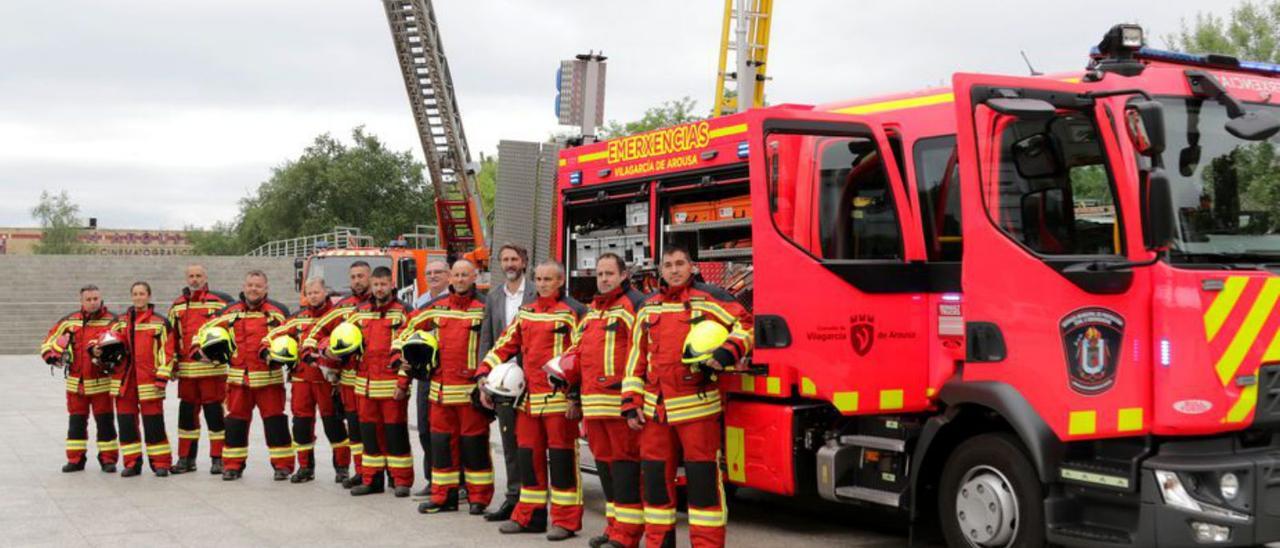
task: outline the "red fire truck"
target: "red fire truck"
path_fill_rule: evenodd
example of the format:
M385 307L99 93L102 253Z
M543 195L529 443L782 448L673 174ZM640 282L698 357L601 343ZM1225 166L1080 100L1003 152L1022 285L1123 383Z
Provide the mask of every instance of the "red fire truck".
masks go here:
M590 268L601 251L620 251L651 277L654 260L670 244L690 248L705 281L724 285L754 312L756 343L749 374L723 376L725 475L732 484L774 493L896 508L910 516L915 538L939 535L952 546L1144 546L1251 545L1280 539L1280 183L1275 182L1280 66L1145 49L1141 28L1124 24L1110 30L1083 72L1039 77L955 74L951 87L819 106L781 105L567 149L559 157L558 255L570 267L570 291L586 299L594 290Z

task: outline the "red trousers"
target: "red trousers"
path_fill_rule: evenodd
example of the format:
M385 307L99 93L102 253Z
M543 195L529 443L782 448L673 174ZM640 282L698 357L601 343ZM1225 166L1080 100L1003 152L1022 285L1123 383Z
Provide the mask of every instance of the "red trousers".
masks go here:
M225 374L209 377L182 377L178 379L179 414L178 419L179 457L193 460L197 457L201 428L200 416L202 411L208 424L210 448L210 458L221 458L225 439L225 421L223 403L226 399L227 385Z
M119 452L114 417L113 401L109 393L90 395L67 392L66 399L69 421L66 443L66 455L69 463L82 463L86 459L88 440L88 416L93 415L97 430L98 461L103 465L118 462Z
M596 462L598 473L606 499L606 527L604 533L613 541L629 548L638 547L644 532L644 515L641 494L640 451L640 432L631 430L624 419L597 419L587 418L585 422L587 439Z
M358 399L363 399L356 395L353 386L345 385L339 385L339 401L342 406L342 415L345 420L349 451L356 475L362 475L363 445L361 435L361 429L358 410L359 406Z
M362 442L364 446L364 452L360 469L366 485L374 485L374 477L380 475L385 471L389 471L395 486L412 486L414 479L413 459L410 447L407 420L408 400L381 399L358 397L358 408Z
M243 470L248 453L248 439L253 410L256 406L262 420L272 468L292 471L294 467L294 457L287 419L284 414L285 390L284 385L272 385L253 389L243 385L228 385L226 445L223 452L225 470Z
M494 475L489 444L489 420L485 415L470 404L453 405L434 402L430 408L431 464L431 501L442 506L458 489L461 482L460 470L465 470L465 481L469 503L478 506L486 506L491 502L494 491Z
M315 468L314 452L316 411L318 407L325 433L332 448L334 466L336 470L346 470L350 463L351 458L346 429L338 412L342 405L335 403L335 388L326 382L303 382L291 382L290 401L293 418L293 444L300 468Z
M724 546L727 515L719 465L722 437L719 414L706 418L674 424L649 419L645 424L641 438L641 454L644 486L645 546L661 546L668 537L674 546L676 511L675 477L676 469L676 455L683 455L686 478L691 544L696 548Z
M120 450L125 468L140 466L142 456L143 440L139 430L139 414L145 433L145 441L147 458L153 470L166 469L171 467L171 448L168 442L165 428L163 412L163 399L139 401L135 387L126 385L116 400L117 414L120 436Z
M547 522L548 476L550 480L551 524L572 531L580 531L583 509L583 500L577 458L578 422L569 420L562 414L552 414L536 417L524 410L517 414L516 430L518 447L517 462L522 482L519 500L512 514L512 520L526 527L544 528Z

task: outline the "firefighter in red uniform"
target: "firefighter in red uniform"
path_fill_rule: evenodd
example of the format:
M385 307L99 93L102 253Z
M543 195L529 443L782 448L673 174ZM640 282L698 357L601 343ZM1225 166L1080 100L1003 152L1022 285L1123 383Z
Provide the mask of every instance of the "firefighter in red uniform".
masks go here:
M578 327L577 343L565 354L574 356L581 376L580 398L587 439L596 464L606 501L606 526L604 534L590 539L592 548L608 544L631 548L638 546L644 529L644 518L640 489L640 434L630 429L621 414L621 386L630 349L636 311L645 297L629 285L624 258L612 253L604 253L598 258L595 269L598 293Z
M751 350L752 337L752 316L724 290L692 281L692 264L687 250L671 246L663 252L661 268L664 289L647 299L637 312L636 325L623 384L623 412L631 428L642 431L641 454L644 482L645 546L673 546L676 506L674 483L676 458L682 455L686 474L691 543L695 547L724 546L724 529L727 518L719 468L721 453L721 395L713 373L731 369ZM725 342L698 363L686 365L685 346L688 334L701 322L715 322L727 336Z
M87 461L88 427L89 414L93 415L97 430L98 462L104 472L115 473L119 453L116 437L110 375L103 372L93 362L89 352L90 342L109 329L116 318L103 304L99 287L87 284L79 291L80 309L60 319L49 332L41 347L43 360L52 366L64 367L64 373L69 424L66 442L67 463L62 468L63 472L83 471Z
M356 307L346 320L357 327L362 335L363 346L357 358L355 391L364 452L361 470L364 482L351 488L351 495L360 496L384 491L384 475L388 471L394 484L395 497L408 497L414 480L413 460L409 443L407 393L399 390L400 372L397 353L393 348L395 337L407 323L407 309L396 299L390 268L380 266L374 269L370 278L372 298Z
M548 540L558 541L571 537L581 528L582 496L577 460L578 417L569 415L571 407L564 391L554 391L542 366L571 347L577 322L586 307L563 294L564 270L558 263L546 262L535 268L536 301L522 307L484 360L480 377L485 376L490 369L518 355L527 382L527 392L517 418L518 461L522 483L519 501L509 521L499 529L503 534L547 531L548 467L550 474L551 529L547 533ZM493 407L489 395L482 391L482 399L487 407Z
M172 458L164 423L163 406L166 385L171 375L175 352L175 341L167 319L156 314L150 301L152 288L145 282L135 282L130 289L132 305L110 329L123 340L127 349L127 356L123 365L118 368L112 381L118 417L120 437L120 449L123 459L122 477L138 476L141 472L142 450L143 444L139 434L138 417L140 413L144 430L147 459L154 473L161 477L169 475Z
M329 312L316 321L302 342L302 353L303 363L338 370L340 365L325 354L322 347L327 345L330 333L351 314L356 306L370 299L369 288L371 269L366 261L358 260L352 263L348 270L350 294L337 302ZM354 466L354 474L341 482L346 489L361 483L363 446L361 439L355 391L355 369L341 367L340 376L337 380L341 407L339 413L345 418L349 452ZM329 379L332 384L336 379Z
M268 298L268 278L261 270L251 270L246 274L239 301L225 308L202 328L222 327L230 331L235 344L228 370L227 421L226 443L223 453L224 465L223 480L238 480L242 475L248 453L248 439L254 407L262 419L275 481L287 480L294 467L294 458L287 418L284 413L285 397L284 370L266 361L267 344L263 342L269 331L284 324L288 308Z
M457 260L451 268L451 292L427 304L413 315L400 338L402 342L419 330L433 332L438 342L437 366L429 378L430 428L432 457L430 500L419 505L419 512L426 513L457 511L458 493L464 471L470 515L481 515L492 500L494 488L494 475L489 445L489 418L474 406L472 397L477 387L476 380L480 360L479 351L480 328L484 318L485 304L475 291L476 267L468 260ZM409 377L404 377L399 388L407 393Z
M210 474L222 474L222 452L225 436L225 428L223 404L226 394L226 365L200 360L197 356L196 336L200 328L215 314L233 301L229 295L208 289L206 270L201 264L188 265L185 273L187 286L169 308L168 319L174 330L177 358L176 373L178 380L179 411L178 418L178 458L171 471L176 474L195 471L201 429L200 416L202 411L208 424L211 465Z
M338 413L340 405L335 403L335 387L328 381L315 363L298 362L292 371L290 397L290 406L293 417L293 445L298 463L298 471L289 479L293 484L314 480L315 462L314 454L316 409L319 408L323 428L332 448L332 459L336 474L334 482L343 483L349 476L350 453L343 417ZM304 296L306 305L284 325L273 330L266 338L267 343L282 335L301 341L318 320L329 313L332 308L323 278L312 278L304 284Z

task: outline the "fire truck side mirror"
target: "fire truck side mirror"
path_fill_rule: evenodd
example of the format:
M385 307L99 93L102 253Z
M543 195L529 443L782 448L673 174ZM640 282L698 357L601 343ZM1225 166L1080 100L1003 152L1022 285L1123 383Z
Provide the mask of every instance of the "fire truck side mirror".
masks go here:
M303 285L303 275L304 259L300 258L295 258L294 263L294 278L295 290L301 292Z
M1143 215L1144 235L1144 244L1148 250L1164 250L1175 235L1173 195L1170 181L1161 167L1156 167L1148 175L1143 195L1145 199Z
M398 263L398 273L397 288L402 289L412 285L417 278L417 271L416 260L413 258L401 258Z
M1165 137L1165 126L1162 105L1155 100L1131 100L1125 110L1125 125L1131 142L1138 152L1149 157L1156 157L1163 153L1166 144Z
M1012 97L997 97L988 99L984 102L988 107L1000 114L1026 120L1048 120L1056 116L1056 108L1053 104L1041 99Z

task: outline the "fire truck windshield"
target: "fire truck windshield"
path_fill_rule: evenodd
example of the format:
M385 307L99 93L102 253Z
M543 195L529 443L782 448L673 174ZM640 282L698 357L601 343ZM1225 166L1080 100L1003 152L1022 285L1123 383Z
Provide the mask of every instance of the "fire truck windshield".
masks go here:
M1173 191L1177 222L1176 234L1172 247L1171 260L1176 263L1211 263L1237 265L1280 264L1280 136L1261 141L1248 141L1237 138L1226 131L1225 125L1229 120L1226 107L1210 99L1188 98L1162 98L1168 135L1163 159ZM1246 109L1272 109L1272 114L1280 116L1280 107L1250 104Z
M310 278L319 277L324 279L326 285L331 291L340 292L349 292L349 284L348 271L351 264L356 261L362 260L368 263L372 269L381 266L392 267L391 258L386 256L344 256L338 255L316 257L312 259L307 275Z

